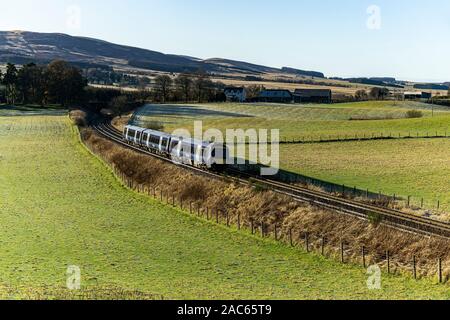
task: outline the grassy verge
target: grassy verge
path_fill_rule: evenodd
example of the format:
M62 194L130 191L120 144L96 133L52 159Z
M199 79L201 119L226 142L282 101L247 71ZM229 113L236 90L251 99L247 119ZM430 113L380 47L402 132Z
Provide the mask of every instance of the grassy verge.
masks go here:
M263 240L200 220L134 193L122 187L104 164L92 156L79 144L76 130L65 117L0 117L0 191L2 195L0 233L3 254L0 263L0 270L4 286L36 288L65 286L67 265L79 265L82 272L82 286L87 288L112 287L160 295L166 298L209 299L263 298L274 299L411 299L449 298L448 287L434 285L427 280L417 282L407 278L383 275L383 286L381 291L369 291L366 286L367 276L359 267L339 264L315 255L306 254L269 240Z
M311 176L339 184L344 184L351 187L355 186L363 190L368 188L374 193L381 191L385 194L401 196L412 196L412 205L421 205L421 199L424 198L424 205L429 208L437 208L437 202L440 201L440 208L444 211L450 211L450 194L448 190L450 173L450 139L381 141L300 145L281 146L281 157L282 167L304 175Z
M229 128L280 128L281 139L314 140L326 139L380 136L409 136L446 135L450 135L450 113L448 108L414 102L370 101L366 102L328 105L231 104L233 103L199 105L147 106L137 112L135 120L137 124L151 120L161 121L169 132L177 128L188 128L192 133L194 120L202 120L205 130L209 128L218 128L224 132ZM449 144L447 139L436 139L400 140L392 141L380 141L333 143L321 145L281 145L281 168L327 181L376 192L381 191L387 195L411 196L414 206L420 205L423 197L425 209L437 209L439 200L440 210L449 212L450 208L450 194L447 189L450 173L449 153L447 152ZM420 111L424 117L411 119L404 116L410 111ZM349 120L359 118L379 120Z
M171 132L176 129L183 128L193 131L193 121L203 120L204 129L215 128L224 131L228 129L247 129L251 128L274 129L280 129L281 140L319 140L323 138L342 138L347 137L380 135L389 136L428 135L450 133L450 113L448 108L432 106L427 104L412 102L372 101L368 102L329 105L288 105L266 104L234 104L230 103L220 104L188 105L150 105L137 111L135 123L143 125L147 121L159 121L164 124L166 131ZM423 118L410 119L405 116L411 110L419 111L423 114ZM368 119L366 120L352 120L354 119Z

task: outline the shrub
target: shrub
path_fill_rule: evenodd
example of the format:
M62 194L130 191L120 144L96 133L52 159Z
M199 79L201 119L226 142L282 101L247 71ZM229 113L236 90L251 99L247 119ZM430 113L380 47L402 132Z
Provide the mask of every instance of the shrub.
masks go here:
M73 110L75 111L71 111L69 115L72 120L74 124L80 127L86 127L88 123L87 118L87 114L84 112L80 110Z
M422 118L423 116L423 112L418 110L409 110L406 114L406 118Z
M145 128L158 131L163 131L164 127L164 126L161 122L155 121L140 121L140 125Z

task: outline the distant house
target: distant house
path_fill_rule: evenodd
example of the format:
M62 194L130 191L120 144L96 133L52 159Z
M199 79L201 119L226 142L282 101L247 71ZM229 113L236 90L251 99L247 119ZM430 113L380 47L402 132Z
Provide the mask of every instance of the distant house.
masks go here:
M284 103L291 103L293 99L292 93L288 90L265 90L261 91L258 97L258 101L263 102Z
M427 99L431 99L433 94L426 92L408 91L403 93L404 100L414 100Z
M331 103L332 101L332 91L328 89L296 89L294 93L294 102L299 103Z
M432 93L428 92L422 92L422 99L427 99L427 100L432 98Z
M232 102L242 102L246 101L246 89L243 87L227 87L226 89L225 87L224 93L227 99L227 101Z

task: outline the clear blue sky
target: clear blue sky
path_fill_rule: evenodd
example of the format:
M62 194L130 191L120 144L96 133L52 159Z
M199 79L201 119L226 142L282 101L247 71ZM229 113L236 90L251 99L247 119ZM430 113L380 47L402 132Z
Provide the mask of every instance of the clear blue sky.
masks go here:
M285 66L322 71L328 76L394 76L400 79L423 81L450 81L450 0L442 0L276 0L77 0L14 0L2 4L0 14L0 30L23 30L43 32L59 32L98 38L117 43L131 45L168 53L188 55L204 58L220 57L240 60L277 67ZM73 18L77 13L80 9L80 19ZM376 5L380 11L376 9L368 10L372 5Z

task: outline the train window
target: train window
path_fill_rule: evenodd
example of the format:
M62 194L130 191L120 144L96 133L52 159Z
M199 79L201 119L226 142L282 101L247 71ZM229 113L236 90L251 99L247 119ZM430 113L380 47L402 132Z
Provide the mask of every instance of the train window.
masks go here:
M173 149L177 147L179 143L179 141L177 140L172 140L171 147L171 149Z
M151 143L159 145L160 141L160 137L153 135L151 135L150 140Z
M135 137L136 132L135 131L130 129L128 132L128 137L133 138Z

